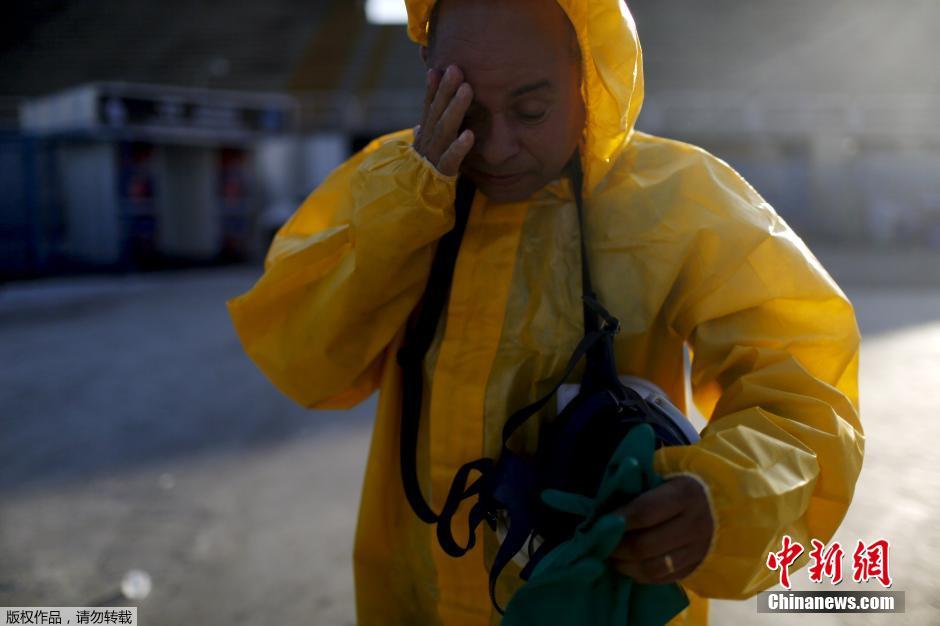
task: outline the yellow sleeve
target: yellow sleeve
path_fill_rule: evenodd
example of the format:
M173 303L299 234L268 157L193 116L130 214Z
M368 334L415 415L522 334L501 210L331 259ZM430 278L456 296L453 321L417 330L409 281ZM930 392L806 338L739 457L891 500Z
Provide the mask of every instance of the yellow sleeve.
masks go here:
M656 467L661 474L690 473L706 483L717 531L706 559L682 584L701 596L717 598L743 599L775 584L779 575L765 567L768 552L778 551L784 533L808 547L811 538L829 541L847 511L862 464L864 437L858 414L857 377L860 339L852 305L803 243L751 188L724 164L716 162L711 172L723 191L714 193L731 207L708 211L707 224L695 234L673 298L672 328L687 340L691 350L693 400L709 421L698 444L657 450Z
M455 177L444 177L411 147L410 130L380 139L339 167L310 195L285 225L278 231L266 255L264 274L249 291L225 303L246 353L280 391L307 408L351 408L377 388L386 347L405 322L424 291L436 243L454 224Z

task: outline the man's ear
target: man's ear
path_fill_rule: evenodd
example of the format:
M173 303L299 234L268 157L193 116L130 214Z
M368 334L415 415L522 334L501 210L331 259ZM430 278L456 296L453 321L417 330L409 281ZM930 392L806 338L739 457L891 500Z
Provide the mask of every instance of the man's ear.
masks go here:
M419 46L419 50L422 61L427 68L428 65L428 50L427 46Z

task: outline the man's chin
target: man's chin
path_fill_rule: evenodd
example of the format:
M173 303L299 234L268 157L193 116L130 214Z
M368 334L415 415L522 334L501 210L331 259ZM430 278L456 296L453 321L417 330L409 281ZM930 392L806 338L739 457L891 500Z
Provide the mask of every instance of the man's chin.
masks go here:
M479 191L490 200L494 202L515 202L524 200L530 197L537 191L539 187L533 185L533 177L530 175L523 177L518 181L510 185L495 184L478 177L470 176Z

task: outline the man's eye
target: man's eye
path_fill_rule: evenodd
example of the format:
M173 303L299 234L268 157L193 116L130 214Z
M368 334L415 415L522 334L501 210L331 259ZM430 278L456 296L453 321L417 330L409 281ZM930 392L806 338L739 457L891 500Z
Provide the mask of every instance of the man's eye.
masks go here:
M521 119L527 122L537 122L541 120L545 117L546 113L545 111L534 112L526 111L519 111L518 114Z

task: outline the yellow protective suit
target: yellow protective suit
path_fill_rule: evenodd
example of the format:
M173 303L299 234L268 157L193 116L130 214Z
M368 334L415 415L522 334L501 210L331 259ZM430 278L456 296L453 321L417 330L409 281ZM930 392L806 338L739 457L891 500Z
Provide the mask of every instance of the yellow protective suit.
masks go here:
M862 462L863 436L857 413L858 332L851 304L805 246L766 202L728 165L699 148L633 130L643 97L642 57L633 21L620 0L558 0L576 28L584 59L583 87L588 119L580 147L584 174L586 233L595 288L603 304L622 321L615 347L619 372L652 380L684 409L684 344L692 354L691 385L695 404L710 421L697 445L658 450L654 466L660 474L693 473L708 486L717 532L704 563L683 582L693 602L673 623L705 624L708 598L745 598L775 583L777 575L764 565L785 532L806 545L813 536L827 542L846 512ZM431 527L419 521L406 502L399 473L400 371L395 359L407 319L422 295L437 241L454 224L455 179L442 176L412 149L410 130L381 137L334 171L278 232L265 259L264 275L248 292L226 303L247 354L281 391L306 408L347 408L381 389L362 495L354 557L359 626L498 623L487 594L487 566L498 548L494 532L481 525L483 544L458 560L441 552ZM418 475L434 509L439 511L456 470L468 460L499 454L501 425L510 413L542 396L555 382L583 332L577 212L568 180L557 180L522 202L496 205L477 193L459 254L444 318L425 362L425 391L418 450ZM410 36L423 44L432 0L409 0ZM498 596L504 605L518 583L514 564L501 575ZM466 537L466 507L455 517L455 537ZM521 439L535 449L534 418Z

